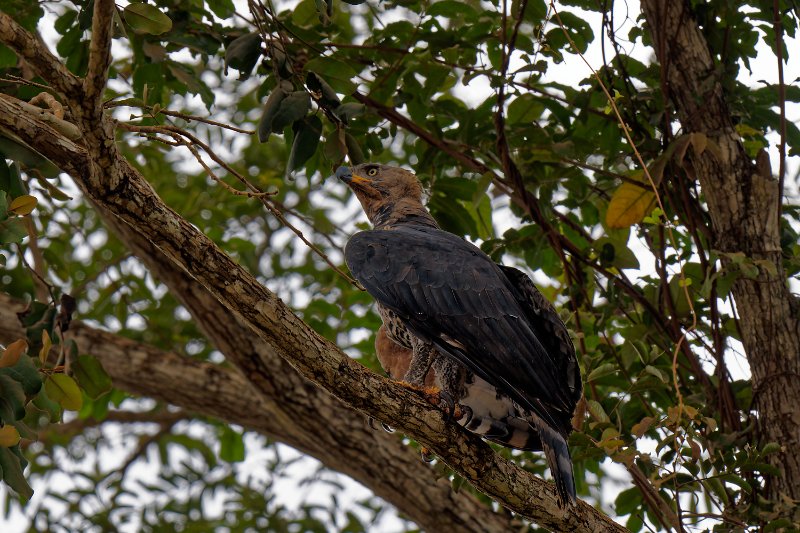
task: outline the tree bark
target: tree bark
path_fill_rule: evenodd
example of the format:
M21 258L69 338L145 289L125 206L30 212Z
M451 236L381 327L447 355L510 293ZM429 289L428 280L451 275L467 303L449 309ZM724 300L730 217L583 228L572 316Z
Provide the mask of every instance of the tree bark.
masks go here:
M225 322L217 320L216 334L226 334L229 345L218 347L237 358L269 359L273 361L268 384L261 383L261 393L238 371L167 352L76 322L71 323L68 337L77 342L80 352L96 356L117 387L133 394L169 403L191 412L237 424L269 436L319 460L328 467L346 474L373 490L375 494L392 503L423 528L433 531L507 531L514 527L511 515L495 512L466 492L454 492L447 483L437 480L437 473L395 435L370 429L365 418L303 378L239 324L225 329ZM24 303L0 293L0 342L7 343L25 336L15 314L24 308ZM206 310L213 314L214 303ZM268 386L272 394L262 393Z
M365 369L315 332L204 235L162 202L150 185L118 152L114 139L114 121L102 114L95 114L95 103L62 93L76 120L83 145L68 140L12 99L0 98L0 127L9 129L72 176L103 218L159 276L189 308L209 336L242 372L254 391L277 405L303 406L302 411L286 410L280 418L283 435L294 429L298 448L311 450L318 446L321 414L332 428L331 439L322 446L340 457L336 463L430 530L461 530L478 525L482 530L509 523L475 518L472 506L457 500L445 501L450 490L436 498L436 507L424 503L431 477L410 466L409 452L399 453L400 443L394 438L376 442L377 434L339 423L340 410L332 410L333 398L324 403L315 387L295 374L295 369L349 406L400 429L423 444L477 488L506 507L546 527L561 531L622 531L621 527L583 501L568 511L560 510L551 486L493 452L484 442L443 421L441 413L418 395ZM59 62L42 44L24 33L10 18L0 12L0 39L23 56L36 55L35 69L55 87L74 87L74 76L54 66ZM387 464L396 461L400 465L393 476L385 477ZM105 64L101 49L91 46L98 59L89 64ZM163 383L166 390L177 386L173 377ZM144 381L151 380L146 365L139 376ZM97 2L96 9L110 9L111 2ZM99 73L94 71L91 85L95 87ZM52 80L63 75L73 81Z
M800 500L800 387L800 308L789 290L781 259L778 182L771 174L765 152L760 155L756 163L749 158L737 133L721 86L716 79L715 62L688 1L643 0L642 7L665 78L665 97L672 101L685 133L702 133L720 149L689 156L705 197L712 222L716 249L727 253L742 252L760 268L757 279L741 277L733 284L732 292L739 315L740 332L752 373L753 387L753 406L758 414L761 443L776 442L782 445L781 452L769 456L770 463L782 473L770 478L766 494L772 499L779 499L781 495Z

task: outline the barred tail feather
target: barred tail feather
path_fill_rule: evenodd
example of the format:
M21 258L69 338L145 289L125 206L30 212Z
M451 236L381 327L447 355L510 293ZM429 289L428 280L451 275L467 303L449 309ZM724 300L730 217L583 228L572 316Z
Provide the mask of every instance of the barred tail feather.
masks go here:
M560 505L564 507L570 506L576 502L576 491L572 464L569 449L565 437L557 431L534 416L531 421L539 435L544 453L555 482Z

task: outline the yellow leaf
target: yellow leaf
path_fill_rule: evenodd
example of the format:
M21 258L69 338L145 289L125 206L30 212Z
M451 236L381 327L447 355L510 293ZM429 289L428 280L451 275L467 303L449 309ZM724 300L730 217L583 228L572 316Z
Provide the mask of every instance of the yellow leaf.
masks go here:
M80 409L82 405L82 396L81 391L74 379L66 374L52 374L45 382L45 390L49 398L61 405L64 409L76 411Z
M43 345L39 353L40 362L44 365L46 361L47 357L52 346L52 341L47 331L43 329L42 334L42 343Z
M735 126L736 132L745 137L756 137L763 136L763 131L754 128L744 123L740 123Z
M693 419L697 418L698 413L698 409L688 405L683 405L684 412L690 417L688 418Z
M699 132L691 134L691 142L695 152L697 156L702 155L708 145L708 139L706 135L702 133Z
M639 423L635 424L631 427L631 433L635 435L637 438L641 438L647 431L652 425L655 421L655 418L647 416L643 418Z
M637 185L629 182L623 182L620 186L612 195L606 214L606 225L611 229L619 229L629 227L643 220L653 209L656 198L654 192L650 189L648 184Z
M20 339L8 345L8 346L0 357L0 368L10 367L15 365L21 356L27 349L27 341Z
M16 214L17 215L24 216L30 214L39 201L33 196L29 195L24 195L16 198L9 204L8 211Z
M10 447L14 446L19 443L20 439L20 435L18 431L14 426L10 425L4 425L0 430L0 447Z
M682 417L682 409L678 406L670 406L667 410L668 416L667 418L669 425L677 425L680 421Z

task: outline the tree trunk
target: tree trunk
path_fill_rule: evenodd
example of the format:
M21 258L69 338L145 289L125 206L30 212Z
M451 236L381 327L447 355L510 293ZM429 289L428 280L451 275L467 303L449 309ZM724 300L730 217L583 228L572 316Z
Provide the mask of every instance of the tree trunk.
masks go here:
M663 72L665 97L673 103L684 131L702 133L720 149L715 155L709 150L689 156L707 203L715 237L715 249L728 253L741 251L760 268L757 279L741 277L734 283L732 291L739 314L739 327L752 374L753 386L753 406L758 414L758 425L761 443L776 442L783 446L780 452L769 456L771 464L780 469L781 475L771 477L765 494L776 501L782 494L799 501L800 497L800 386L800 322L797 301L790 293L781 260L778 181L772 177L765 152L761 154L757 163L750 159L736 130L721 86L715 79L715 64L689 3L684 0L643 0L642 6Z

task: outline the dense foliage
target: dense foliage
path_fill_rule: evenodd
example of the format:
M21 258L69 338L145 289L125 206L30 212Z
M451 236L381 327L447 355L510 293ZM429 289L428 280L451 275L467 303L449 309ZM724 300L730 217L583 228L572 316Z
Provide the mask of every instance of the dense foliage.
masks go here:
M475 241L496 260L528 270L559 309L573 336L585 379L585 402L579 406L571 443L579 497L597 502L634 532L644 528L781 527L800 521L794 502L768 498L762 487L776 469L767 459L781 444L761 441L754 430L753 391L740 336L730 288L739 278L755 278L773 264L715 248L707 206L688 156L719 151L713 138L682 131L666 94L661 70L648 51L653 41L642 18L613 3L577 0L549 5L543 0L505 2L309 0L297 2L158 0L119 6L106 106L118 120L119 144L164 200L284 299L311 326L376 371L372 336L379 323L368 296L350 282L340 251L348 235L365 220L345 187L326 178L342 162L382 161L414 169L428 190L430 211L445 229ZM385 503L370 498L356 514L309 508L294 512L272 502L268 483L238 475L230 464L245 460L254 446L245 447L241 430L211 419L186 424L191 415L118 392L91 356L74 353L61 339L72 315L130 338L196 358L224 364L183 308L104 226L67 177L9 132L0 132L0 238L4 265L0 290L11 296L37 299L24 319L28 343L8 344L0 362L0 459L4 479L24 506L34 488L45 493L33 522L38 526L140 523L206 530L216 524L245 524L260 516L260 528L357 531L382 512ZM797 11L784 2L755 1L738 9L721 0L690 2L719 70L712 75L722 85L749 156L800 152L800 129L775 109L800 100L798 87L746 82L758 62L777 70L776 50L789 62L794 50L777 47L772 21L779 16L786 39L796 36ZM1 9L29 30L39 30L74 74L84 75L88 62L93 1L38 3L31 0L6 0ZM0 47L0 91L58 113L59 104L41 96L49 93L9 48ZM789 280L800 272L797 198L788 194L783 204L783 267ZM155 483L134 489L135 465L148 459L165 466ZM114 434L124 434L127 457L113 465L101 460ZM222 517L205 517L202 498L220 489L226 502ZM62 491L46 484L58 471L81 477ZM526 467L543 476L543 461L521 453ZM563 80L564 65L583 73L577 84ZM197 487L188 500L175 496L174 487ZM575 54L598 56L594 73ZM65 515L48 512L50 499L63 502ZM278 476L284 467L278 453L268 467ZM49 342L61 350L48 360Z

